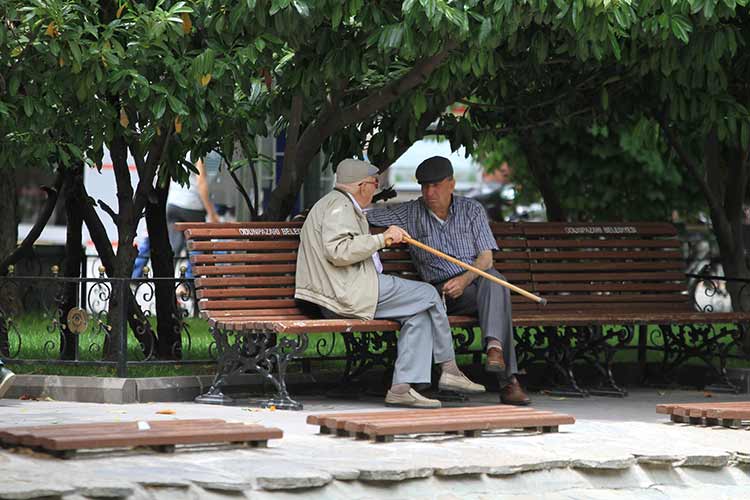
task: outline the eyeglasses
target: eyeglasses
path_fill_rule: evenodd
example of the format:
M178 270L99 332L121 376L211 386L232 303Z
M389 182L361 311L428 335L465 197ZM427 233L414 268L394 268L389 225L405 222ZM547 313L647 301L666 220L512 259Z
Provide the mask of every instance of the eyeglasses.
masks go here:
M373 180L363 181L360 182L359 185L368 184L374 184L376 187L379 186L379 182L377 178Z

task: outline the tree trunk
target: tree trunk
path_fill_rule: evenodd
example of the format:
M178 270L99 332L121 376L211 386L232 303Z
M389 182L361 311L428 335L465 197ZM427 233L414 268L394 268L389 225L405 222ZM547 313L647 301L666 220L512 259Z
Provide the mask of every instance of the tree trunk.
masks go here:
M14 169L6 168L3 174L3 180L0 184L0 213L3 215L0 218L0 258L3 258L11 253L16 247L18 239L18 213L16 177ZM5 272L3 268L0 272Z
M82 229L83 219L75 195L83 181L83 166L76 166L65 172L64 196L67 225L65 255L62 272L65 278L77 278L81 276L81 270L83 262L82 239ZM72 360L77 359L78 345L78 333L70 331L67 320L70 310L78 304L79 284L75 282L64 283L64 289L61 302L59 306L61 312L60 359ZM82 309L86 308L86 304L81 304ZM86 287L85 283L79 286Z
M182 317L177 306L174 282L166 280L155 280L156 315L157 319L157 339L156 354L159 359L181 359L182 355L181 337ZM168 192L168 186L155 188L156 203L147 203L146 208L146 216L151 252L151 260L155 278L174 278L174 255L169 240L166 216L166 203Z
M0 182L0 211L4 216L0 218L0 258L3 262L0 271L0 277L6 273L8 263L4 262L6 257L12 253L16 246L18 238L17 223L17 194L14 169L6 169L4 182ZM5 293L4 289L11 289L8 287L0 287L0 355L6 356L10 354L8 331L5 318L13 310L15 298L9 293Z
M534 178L542 196L545 205L547 218L550 221L567 221L567 212L563 207L559 197L551 179L548 168L549 162L542 158L534 138L529 134L522 134L520 143L526 157L529 168Z
M702 172L697 162L684 147L676 132L667 121L663 113L655 113L656 118L659 122L671 148L677 155L694 181L698 183L709 207L713 231L718 243L725 276L746 280L750 279L750 271L746 258L742 227L744 218L743 203L747 193L747 186L750 175L747 154L736 148L722 148L718 140L715 130L710 131L704 142L704 168ZM750 311L750 289L741 282L727 282L727 287L731 298L734 311ZM722 171L722 166L726 167L727 173Z
M84 222L87 227L98 254L109 276L114 276L115 263L116 259L108 235L83 186L80 186L75 196ZM150 356L156 343L155 336L145 316L138 305L134 296L130 291L127 295L127 321L141 345L145 356ZM113 320L110 325L118 325ZM108 353L105 348L105 359ZM109 343L105 341L105 347Z

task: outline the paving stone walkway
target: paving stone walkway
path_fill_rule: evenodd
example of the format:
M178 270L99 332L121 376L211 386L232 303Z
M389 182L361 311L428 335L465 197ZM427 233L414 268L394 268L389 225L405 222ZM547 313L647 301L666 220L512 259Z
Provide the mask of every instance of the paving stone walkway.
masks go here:
M149 452L91 453L67 461L29 452L0 451L0 499L53 498L75 499L86 498L218 498L314 498L417 498L446 500L456 498L540 498L544 499L705 498L750 498L750 431L671 424L665 416L655 414L655 404L671 402L706 402L703 391L662 392L641 390L623 399L594 398L565 400L535 394L535 408L574 414L577 424L561 427L557 434L497 431L475 438L441 435L399 436L393 443L379 444L328 435L317 435L318 428L304 423L309 413L383 409L378 400L349 401L303 398L305 412L259 410L248 407L220 407L182 403L118 405L40 401L0 400L0 427L24 425L187 418L221 418L226 420L257 423L284 429L285 438L270 442L267 449L235 448L209 448L166 455ZM713 401L749 400L749 396L713 396ZM490 403L496 395L486 395L483 402ZM175 411L168 415L156 413L165 410Z

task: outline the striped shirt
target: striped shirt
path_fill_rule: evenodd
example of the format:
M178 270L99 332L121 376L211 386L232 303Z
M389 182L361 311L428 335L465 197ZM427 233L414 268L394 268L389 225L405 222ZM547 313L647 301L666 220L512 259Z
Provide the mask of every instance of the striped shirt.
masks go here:
M402 227L416 240L452 256L468 264L473 264L480 253L487 250L497 250L498 246L490 228L485 210L478 201L454 195L449 210L449 215L445 221L440 220L423 202L421 197L417 200L389 206L373 208L366 212L368 220L373 226L385 226L396 225ZM423 280L432 283L439 283L465 272L462 268L421 249L412 246L409 250L416 267Z

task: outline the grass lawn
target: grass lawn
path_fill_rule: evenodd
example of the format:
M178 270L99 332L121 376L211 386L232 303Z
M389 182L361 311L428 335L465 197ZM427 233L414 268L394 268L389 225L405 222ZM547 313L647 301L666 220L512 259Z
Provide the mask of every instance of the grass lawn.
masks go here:
M70 366L45 364L43 360L57 360L59 348L59 334L50 318L39 314L28 314L19 318L12 326L9 338L11 353L21 350L15 358L41 361L32 365L22 365L10 363L16 373L115 377L115 368L106 366ZM130 377L150 377L188 375L212 375L215 371L215 362L211 361L209 347L213 341L205 321L197 318L188 318L186 322L189 335L183 331L183 360L202 360L207 362L198 364L188 364L172 363L164 365L130 366L128 372ZM94 318L90 318L88 329L79 336L79 359L83 361L95 361L100 359L105 331ZM340 335L322 334L311 334L305 357L319 357L318 350L328 357L336 358L345 356L344 342ZM618 351L615 356L615 363L637 362L637 350L638 338L634 337L628 348ZM128 348L128 360L139 361L144 357L132 332L129 329ZM314 368L342 369L344 361L335 359L315 362ZM650 348L647 352L647 362L661 362L661 353ZM740 359L729 359L729 367L749 367L750 363ZM475 329L475 339L471 350L481 349L479 329ZM659 339L649 334L657 328L649 326L648 347L659 347L651 342ZM471 355L458 356L459 365L471 363ZM688 360L689 364L703 365L702 361L696 358ZM155 329L155 319L151 318L152 325Z

